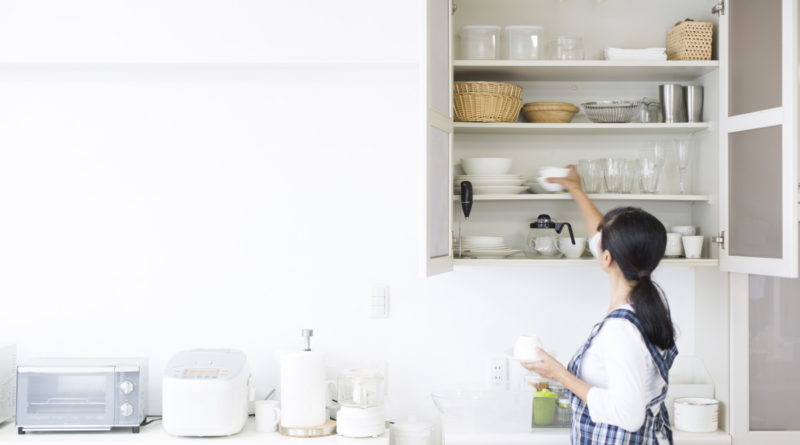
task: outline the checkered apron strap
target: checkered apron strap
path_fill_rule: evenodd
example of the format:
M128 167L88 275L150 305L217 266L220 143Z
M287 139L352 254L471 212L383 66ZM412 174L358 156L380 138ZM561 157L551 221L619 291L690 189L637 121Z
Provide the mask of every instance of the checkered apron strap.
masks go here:
M584 355L606 321L612 318L620 318L628 320L637 327L641 334L660 375L665 383L661 392L658 396L648 403L644 425L639 431L633 432L627 431L614 425L594 423L591 419L587 404L575 395L571 393L571 404L573 409L571 439L572 445L615 445L619 444L630 445L658 444L657 433L662 433L667 439L669 444L673 443L668 414L664 402L668 386L668 373L678 352L674 346L663 353L648 340L638 319L632 311L625 309L618 309L608 314L606 318L595 326L586 342L569 362L568 369L574 375L578 375Z

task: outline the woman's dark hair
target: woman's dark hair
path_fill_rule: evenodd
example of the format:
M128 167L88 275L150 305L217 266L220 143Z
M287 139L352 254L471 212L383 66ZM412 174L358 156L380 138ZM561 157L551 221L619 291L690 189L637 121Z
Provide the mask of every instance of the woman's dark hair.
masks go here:
M605 214L598 227L601 232L601 248L610 252L613 259L620 268L626 280L636 283L631 292L629 299L649 341L663 350L675 345L674 330L668 305L662 291L651 279L651 273L656 268L664 254L666 245L666 229L660 221L648 212L638 208L626 207L615 209Z

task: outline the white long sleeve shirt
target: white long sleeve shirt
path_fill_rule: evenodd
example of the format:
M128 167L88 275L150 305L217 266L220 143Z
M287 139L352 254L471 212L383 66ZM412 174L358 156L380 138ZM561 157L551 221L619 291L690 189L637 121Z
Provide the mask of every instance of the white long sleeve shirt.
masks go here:
M587 403L592 422L616 425L628 431L635 431L641 428L644 422L647 404L661 393L664 383L638 329L630 321L615 318L607 320L584 355L578 377L592 386L587 397ZM623 305L623 309L633 310L630 305Z

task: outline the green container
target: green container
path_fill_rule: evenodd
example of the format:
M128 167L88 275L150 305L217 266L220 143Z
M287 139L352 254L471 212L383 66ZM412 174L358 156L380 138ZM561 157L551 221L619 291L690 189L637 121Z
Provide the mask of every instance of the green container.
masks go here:
M533 400L533 421L534 425L547 426L553 424L555 418L557 403L557 394L545 389L535 392Z

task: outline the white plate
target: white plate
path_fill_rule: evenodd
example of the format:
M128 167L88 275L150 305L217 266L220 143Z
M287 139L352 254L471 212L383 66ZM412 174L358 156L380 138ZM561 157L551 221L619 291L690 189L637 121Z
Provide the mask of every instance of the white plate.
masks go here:
M479 187L475 186L477 187L473 187L473 194L518 194L529 189L525 186L483 186ZM460 187L455 189L456 194L460 194Z
M472 183L473 187L494 186L517 186L521 185L525 181L521 178L514 179L506 179L468 180ZM454 186L458 188L461 184L461 180L454 181Z
M478 175L480 176L472 175L458 175L454 176L454 180L466 180L470 181L477 180L496 180L519 179L523 179L521 175Z
M466 244L482 245L493 244L504 244L504 236L461 236L461 241Z
M473 250L469 251L465 251L460 254L463 256L469 257L484 258L504 258L521 252L520 250L512 249L500 249L496 250L483 250L477 251Z

